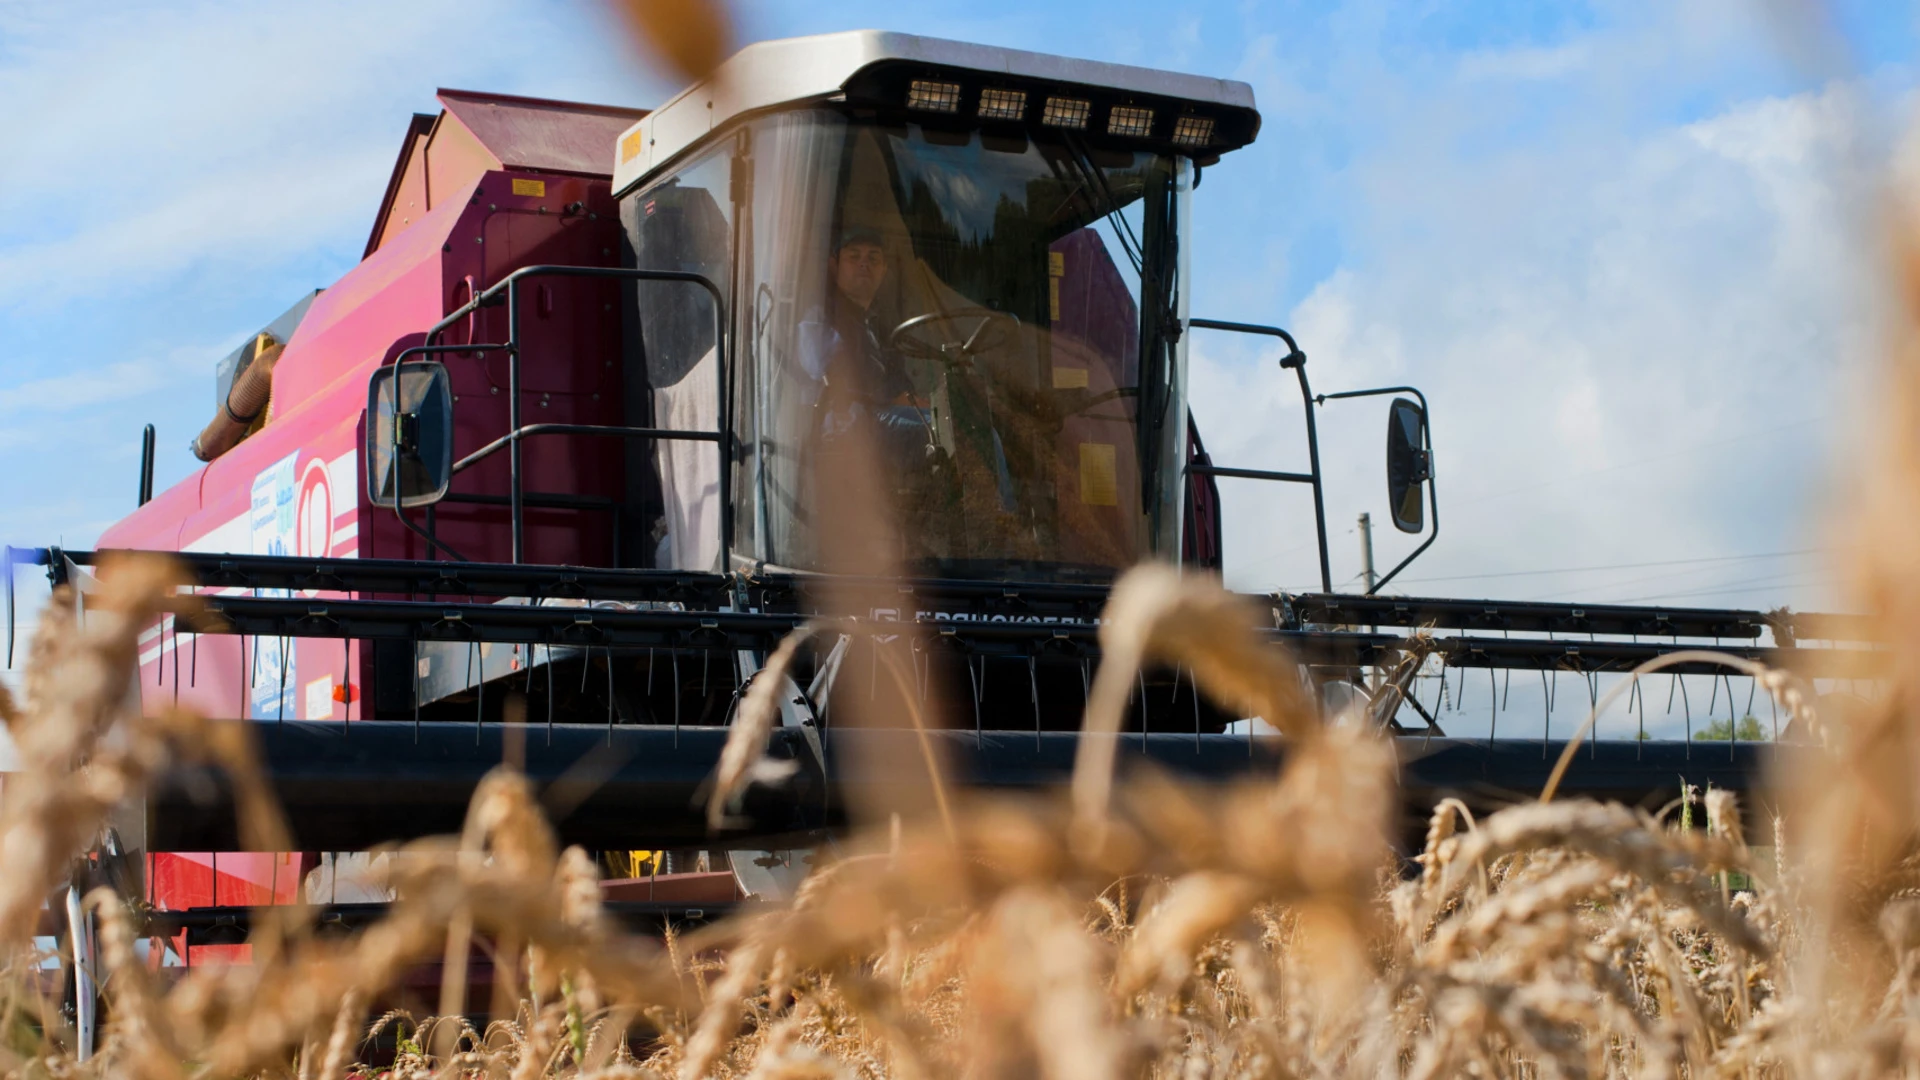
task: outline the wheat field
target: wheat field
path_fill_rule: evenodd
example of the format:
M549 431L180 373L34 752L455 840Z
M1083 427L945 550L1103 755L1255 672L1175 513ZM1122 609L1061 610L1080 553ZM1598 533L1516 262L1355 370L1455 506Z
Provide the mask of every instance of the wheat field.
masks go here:
M1072 789L1049 801L946 797L936 812L858 835L786 905L661 939L628 934L600 910L595 863L580 849L560 850L527 782L504 766L480 785L461 835L410 844L390 916L351 938L318 935L297 906L256 921L252 964L198 967L164 987L135 951L136 918L111 891L94 892L107 1018L97 1056L79 1062L32 945L41 905L116 806L171 760L214 760L234 774L248 847L285 851L289 836L238 728L179 712L145 717L125 698L138 635L180 584L176 568L156 557L104 567L99 605L81 626L57 597L34 642L22 699L0 703L23 760L0 805L0 937L9 957L0 1066L7 1076L271 1077L803 1077L1786 1076L1911 1075L1920 1065L1920 879L1914 863L1913 718L1897 705L1824 734L1832 776L1796 778L1758 866L1732 794L1711 791L1659 818L1615 805L1543 800L1477 819L1452 800L1434 809L1416 870L1407 873L1386 840L1395 804L1392 750L1365 726L1317 716L1290 660L1254 637L1255 615L1213 583L1149 566L1126 576L1114 593ZM1138 663L1184 664L1223 705L1272 720L1298 747L1280 776L1225 789L1111 780L1111 743ZM489 1003L495 1021L476 1031L451 976L437 1016L368 1013L410 966L441 957L463 963L474 935L490 941L510 998ZM712 797L723 801L751 770L771 697L747 701ZM1877 514L1910 510L1913 497L1898 485L1878 493ZM1790 708L1805 709L1790 677L1761 681ZM367 1065L377 1035L398 1049ZM1897 597L1899 565L1882 587Z

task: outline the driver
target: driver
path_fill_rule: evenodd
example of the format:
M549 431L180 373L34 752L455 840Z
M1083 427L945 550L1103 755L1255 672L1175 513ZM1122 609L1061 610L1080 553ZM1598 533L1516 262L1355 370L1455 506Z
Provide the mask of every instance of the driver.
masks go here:
M821 435L842 434L868 416L886 433L924 444L928 422L926 403L916 398L898 352L883 346L881 329L875 325L874 303L890 269L879 232L869 227L855 226L842 231L827 264L834 291L826 307L811 311L801 325L799 361L814 384L813 402L821 414Z

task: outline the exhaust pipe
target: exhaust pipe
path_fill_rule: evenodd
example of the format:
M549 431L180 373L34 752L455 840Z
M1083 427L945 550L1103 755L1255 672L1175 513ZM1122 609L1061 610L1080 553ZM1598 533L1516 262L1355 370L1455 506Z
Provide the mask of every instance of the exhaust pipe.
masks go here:
M212 462L261 426L270 397L272 371L285 346L263 331L256 337L253 347L254 357L234 378L219 412L192 442L191 449L196 458L203 462Z

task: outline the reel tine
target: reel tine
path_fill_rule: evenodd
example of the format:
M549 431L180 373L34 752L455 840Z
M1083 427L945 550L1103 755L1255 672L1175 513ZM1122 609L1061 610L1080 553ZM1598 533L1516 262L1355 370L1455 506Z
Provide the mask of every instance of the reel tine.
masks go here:
M1496 692L1494 670L1489 666L1490 708L1489 744L1490 750L1497 733L1497 719L1501 704L1500 698Z
M1686 757L1689 761L1692 740L1691 731L1691 725L1690 702L1683 676L1676 676L1679 686L1680 697L1682 702L1686 727Z
M1546 669L1543 665L1539 670L1541 676L1543 688L1543 701L1547 705L1543 717L1542 752L1543 760L1547 755L1547 743L1550 737L1552 706L1552 697Z
M1037 664L1034 656L1028 655L1028 663L1030 682L1030 698L1034 712L1035 726L1035 742L1036 750L1040 746L1041 738L1041 717L1038 693L1037 678Z
M1593 672L1581 671L1583 679L1589 690L1590 714L1594 712L1597 706L1595 676ZM1597 715L1593 720L1594 726L1586 741L1593 748L1591 753L1597 753L1597 744L1599 739Z
M979 681L975 674L973 657L969 656L965 659L973 694L973 701L975 722L976 750L982 745L981 695Z

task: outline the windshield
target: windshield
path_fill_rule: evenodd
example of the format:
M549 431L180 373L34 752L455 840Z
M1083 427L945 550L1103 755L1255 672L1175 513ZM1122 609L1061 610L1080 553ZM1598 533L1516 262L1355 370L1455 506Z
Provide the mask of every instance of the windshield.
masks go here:
M1092 149L1053 133L954 131L857 119L829 110L807 110L758 119L723 153L745 159L748 184L727 193L749 204L731 240L740 292L734 421L745 454L736 486L736 556L802 570L821 566L816 508L857 453L878 459L900 547L893 560L910 573L966 577L1100 577L1157 553L1177 557L1179 476L1171 466L1185 452L1184 391L1178 365L1178 214L1187 184L1185 160L1156 153ZM656 214L679 181L667 180L635 201Z

